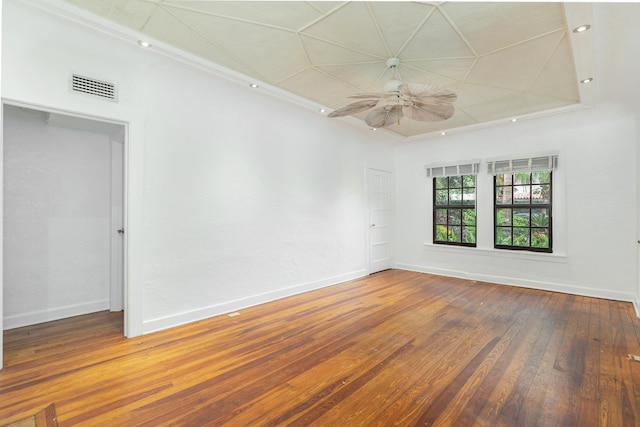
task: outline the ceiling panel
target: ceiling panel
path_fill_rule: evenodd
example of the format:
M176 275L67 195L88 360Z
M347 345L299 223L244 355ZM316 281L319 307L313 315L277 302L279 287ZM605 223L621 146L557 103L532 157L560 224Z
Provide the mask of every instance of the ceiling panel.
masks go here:
M281 8L275 7L268 1L218 1L212 2L206 1L172 0L161 3L169 9L180 10L188 10L200 14L227 18L232 20L257 23L267 26L273 26L296 31L302 28L310 22L322 16L323 12L306 2L289 2L286 13L282 13Z
M440 10L436 10L431 14L427 20L411 39L407 45L399 54L408 60L413 59L448 58L463 57L473 57L473 52L464 40L447 19L443 15Z
M579 94L575 84L575 71L569 38L565 35L535 81L530 90L533 93L549 96L556 97L575 102L579 102Z
M385 60L379 57L354 50L329 42L320 40L307 36L303 33L301 36L301 40L312 64L322 65L341 64L344 66L351 64L377 62L383 70L386 69Z
M201 57L206 60L267 84L307 99L315 105L338 108L355 101L348 96L358 93L382 91L386 81L393 78L409 83L419 83L448 88L458 94L454 116L442 122L424 123L403 118L400 125L391 125L388 130L407 137L491 121L498 121L520 114L536 113L582 102L577 78L576 52L585 52L584 42L577 51L572 44L581 36L567 29L565 11L568 6L561 3L508 2L428 3L399 1L359 2L160 0L65 0L70 4L137 31L142 35ZM395 68L388 68L387 60L397 57L400 64ZM355 116L363 119L368 111Z
M414 3L407 4L402 7L398 7L397 3L383 2L371 2L371 8L377 21L384 40L392 56L398 55L409 40L412 34L420 28L424 22L435 10L433 6L424 4Z
M415 136L427 133L445 131L451 128L456 128L473 125L478 123L475 119L467 114L459 108L451 119L447 120L448 125L444 125L445 122L441 122L429 123L417 121L408 121L407 136Z
M563 107L571 104L572 102L533 94L505 94L505 95L490 101L485 101L480 104L465 107L463 110L469 114L480 122L485 122L516 117L539 111L548 110ZM510 115L505 116L505 110L510 112Z
M158 9L149 19L145 25L145 34L155 39L166 41L170 39L172 45L187 52L222 66L236 71L249 76L262 79L264 77L247 65L241 62L213 39L209 38L194 28L188 25L180 25L181 21L173 14L163 9Z
M336 108L342 105L345 94L352 94L358 92L354 88L339 80L319 70L313 69L308 69L289 78L281 82L279 86L280 87L304 98L315 100L320 105L324 105Z
M531 86L553 52L564 34L560 31L534 39L530 41L497 51L491 54L480 57L467 77L466 82L480 84L498 88L527 91Z
M466 75L470 71L471 67L475 61L475 58L452 58L450 59L413 60L404 61L402 65L408 67L418 68L432 74L445 78L457 81L461 81Z
M159 4L138 0L99 1L97 0L67 0L68 2L80 7L125 26L140 31L151 15L159 8Z
M476 52L481 55L533 38L549 32L559 30L565 27L562 3L552 2L544 3L522 2L500 2L496 3L486 2L471 3L451 2L443 5L442 9L457 26Z
M277 81L309 67L305 52L295 32L252 23L242 22L181 9L171 11L183 24L187 25L208 39L213 41L240 62L247 65L255 72L268 81Z
M381 91L381 87L377 84L381 76L380 71L383 68L380 63L365 63L361 64L353 64L348 67L340 65L317 66L317 68L347 83L362 92L372 92Z
M390 54L383 44L381 35L377 29L367 3L363 2L348 3L343 7L326 16L321 20L308 27L305 31L305 33L321 39L331 41L337 44L359 51L382 58L388 58Z
M401 64L398 72L402 78L401 80L406 82L427 84L428 85L440 87L445 87L455 83L455 80L446 78L438 75L429 73L413 67Z

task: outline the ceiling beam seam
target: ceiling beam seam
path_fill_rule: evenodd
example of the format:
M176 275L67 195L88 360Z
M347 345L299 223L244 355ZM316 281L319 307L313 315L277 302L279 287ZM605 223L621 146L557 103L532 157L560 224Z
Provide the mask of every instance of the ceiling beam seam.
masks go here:
M324 13L320 16L297 30L300 34L301 33L305 31L311 27L325 19L339 10L343 8L348 4L351 2L346 2L339 5L325 13Z
M475 66L479 59L480 58L476 56L472 62L469 66L461 80L462 83L464 83L468 77L472 70Z
M383 62L389 58L384 57L374 54L350 47L345 45L313 35L305 33L300 33L300 35L335 46L354 52L379 60Z
M313 66L311 68L316 71L322 74L346 85L354 89L354 91L361 91L361 88L356 87L349 83L320 68Z
M235 61L242 65L253 72L260 80L267 81L267 80L263 75L247 64L239 58L234 55L225 48L209 38L203 33L186 22L169 10L165 9L166 12L172 16L178 21L208 42L220 50Z
M377 64L384 65L385 61L381 59L378 60L366 61L345 62L329 63L316 63L312 65L319 67L336 66L343 66L360 65Z
M260 22L235 17L222 14L215 13L207 11L174 4L161 4L166 10L170 8L181 10L197 14L215 17L226 20L248 24L271 29L292 33L296 33L298 30Z
M426 75L437 77L442 79L447 80L453 83L460 82L457 80L453 79L449 77L444 76L437 73L420 68L402 63L401 62L400 67L405 67Z
M145 21L141 26L138 31L143 32L145 28L148 23L156 13L158 10L158 9L164 7L160 4L156 4L155 7L154 11L148 15L147 19Z
M387 41L376 17L370 5L367 1L366 6L367 10L372 20L377 33L386 52L389 58L394 57L388 45Z
M473 121L477 124L482 122L478 119L473 115L467 111L464 107L456 107L456 111L460 111L463 114L467 116Z
M312 62L308 51L300 35L300 33L296 33L296 38L301 47L301 48L304 53L305 59L309 67L313 66L313 62Z
M528 43L535 40L545 37L558 32L564 32L567 30L564 28L559 28L557 29L548 31L518 42L481 54L478 56L483 57L488 56L499 52L505 50L524 44Z
M473 54L474 56L478 57L479 55L477 51L458 27L455 23L442 8L438 4L437 8L443 17L458 36L465 44Z
M433 7L427 14L421 22L417 26L413 32L395 54L394 57L399 57L402 52L415 37L429 19L433 14L437 8Z
M288 80L301 74L305 72L306 71L316 69L312 65L307 68L300 70L289 75L277 81L276 81L271 85L276 86L277 86ZM313 102L315 101L309 100Z
M527 92L531 93L531 90L550 61L558 49L562 41L567 37L567 33L566 32L557 40L555 45L548 56L540 67L535 77L532 81L527 90Z
M522 95L523 94L527 94L527 92L525 91L502 87L487 84L475 83L463 82L462 84L470 86L473 86L483 88L497 89L505 92L509 92L509 93Z

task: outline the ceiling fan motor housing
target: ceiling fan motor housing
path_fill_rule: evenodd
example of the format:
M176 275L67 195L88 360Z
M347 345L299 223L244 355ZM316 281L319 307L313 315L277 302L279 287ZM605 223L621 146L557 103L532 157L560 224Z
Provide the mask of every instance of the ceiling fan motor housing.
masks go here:
M393 79L388 81L384 83L383 89L384 93L399 93L399 86L403 83L399 80Z

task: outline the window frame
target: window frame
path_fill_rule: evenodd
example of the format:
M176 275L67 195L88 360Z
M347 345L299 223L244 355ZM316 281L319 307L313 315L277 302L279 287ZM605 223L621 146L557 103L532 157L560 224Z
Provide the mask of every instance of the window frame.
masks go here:
M436 245L459 246L477 248L477 238L478 234L477 229L478 225L477 214L477 189L478 187L477 174L473 173L447 176L433 176L432 181L432 242ZM462 235L463 219L463 213L464 209L473 209L474 213L474 243L463 242L461 237L461 241L436 240L438 225L443 225L437 223L437 213L438 209L447 209L447 222L446 227L449 228L449 209L460 210L460 225ZM462 198L459 205L452 205L450 195L450 178L460 177L461 183L460 189ZM438 190L436 179L447 179L448 203L445 205L438 205L436 201L436 195ZM474 192L473 205L464 205L464 188L473 188ZM464 185L464 176L474 176L474 187ZM454 187L456 190L458 187Z
M517 173L523 173L523 171L517 171L501 172L500 175L512 175L511 184L507 185L502 185L499 187L508 187L512 188L512 197L511 204L498 205L497 200L497 174L493 174L493 231L494 249L532 252L553 254L553 195L554 189L553 174L553 170L549 170L549 188L548 203L533 203L530 199L528 204L521 203L515 204L513 197L514 193L513 188L519 186L529 186L529 194L533 194L532 187L539 184L532 183L532 174L537 171L533 171L526 171L529 175L529 184L516 184L514 177ZM529 246L512 245L503 245L497 243L498 219L498 209L530 209L528 231L529 229ZM549 213L548 218L548 247L538 247L532 246L532 230L539 227L532 226L531 221L531 209L547 208ZM514 228L525 228L523 227L514 227L513 221L510 222L511 234L513 242Z

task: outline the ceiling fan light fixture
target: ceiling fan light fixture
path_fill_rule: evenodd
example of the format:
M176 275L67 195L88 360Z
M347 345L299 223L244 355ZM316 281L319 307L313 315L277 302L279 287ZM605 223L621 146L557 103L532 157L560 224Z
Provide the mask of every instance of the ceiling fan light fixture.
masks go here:
M586 31L590 29L590 25L588 24L583 24L573 29L573 32L576 33L581 33Z
M393 79L384 83L383 90L384 93L397 93L399 92L399 88L402 83L400 80Z

